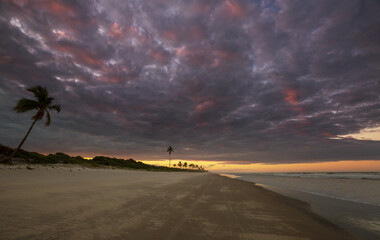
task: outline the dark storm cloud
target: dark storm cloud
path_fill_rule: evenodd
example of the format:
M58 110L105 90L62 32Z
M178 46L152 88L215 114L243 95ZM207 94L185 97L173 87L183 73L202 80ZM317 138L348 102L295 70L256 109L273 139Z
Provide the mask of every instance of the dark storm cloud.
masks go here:
M62 112L54 115L52 126L46 128L39 126L33 132L25 147L42 152L62 151L72 153L89 153L150 159L165 157L165 147L170 144L175 146L177 158L215 160L265 162L293 162L380 159L379 141L362 141L351 139L334 139L337 135L350 134L367 127L372 127L380 122L380 78L379 74L380 52L380 20L378 16L380 5L379 1L240 1L236 0L222 1L41 1L13 0L0 2L0 57L1 143L14 146L29 125L28 116L20 116L10 111L18 98L26 96L25 88L36 85L46 86L62 107Z

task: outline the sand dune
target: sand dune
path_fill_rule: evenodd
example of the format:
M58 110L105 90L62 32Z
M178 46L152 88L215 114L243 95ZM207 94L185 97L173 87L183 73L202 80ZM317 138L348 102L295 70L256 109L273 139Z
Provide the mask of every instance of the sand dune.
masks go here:
M3 166L0 170L0 239L7 239L256 239L263 240L272 239L287 240L310 239L352 239L347 233L308 211L304 203L273 193L245 182L207 173L173 173L96 169L40 167L34 170L20 169L9 169Z

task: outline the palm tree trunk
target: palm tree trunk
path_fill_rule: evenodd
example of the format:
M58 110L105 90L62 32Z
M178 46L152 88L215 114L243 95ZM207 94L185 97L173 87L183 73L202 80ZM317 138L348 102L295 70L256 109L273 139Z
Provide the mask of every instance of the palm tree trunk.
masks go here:
M171 165L171 153L169 153L169 169Z
M5 160L5 162L10 162L8 163L13 164L12 159L14 156L19 150L25 141L32 129L37 120L38 119L35 119L29 129L25 136L22 140L18 146L13 152L10 157Z

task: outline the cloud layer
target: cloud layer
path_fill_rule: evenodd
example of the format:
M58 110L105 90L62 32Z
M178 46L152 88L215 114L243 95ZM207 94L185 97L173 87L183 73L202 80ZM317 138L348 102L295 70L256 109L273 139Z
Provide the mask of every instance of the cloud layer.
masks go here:
M363 141L352 139L333 139L338 135L349 134L380 123L380 18L380 2L375 0L323 1L233 1L168 1L148 0L125 1L121 0L75 1L47 1L8 0L0 2L0 130L0 143L15 146L30 124L27 114L19 115L11 111L18 98L29 95L24 89L36 85L45 85L62 108L62 113L53 115L52 124L48 129L41 126L34 130L24 147L43 152L59 151L82 154L101 154L148 159L165 158L167 145L174 145L176 157L186 159L242 161L273 163L348 160L380 159L380 143L376 141Z

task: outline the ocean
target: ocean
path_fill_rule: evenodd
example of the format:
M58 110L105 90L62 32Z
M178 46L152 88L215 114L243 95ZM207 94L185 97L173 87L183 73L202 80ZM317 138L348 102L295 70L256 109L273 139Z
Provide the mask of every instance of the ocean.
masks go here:
M257 185L286 196L301 200L310 204L311 210L317 214L345 229L359 239L371 240L380 239L380 172L290 172L286 173L232 173L223 175L245 181L253 182Z

